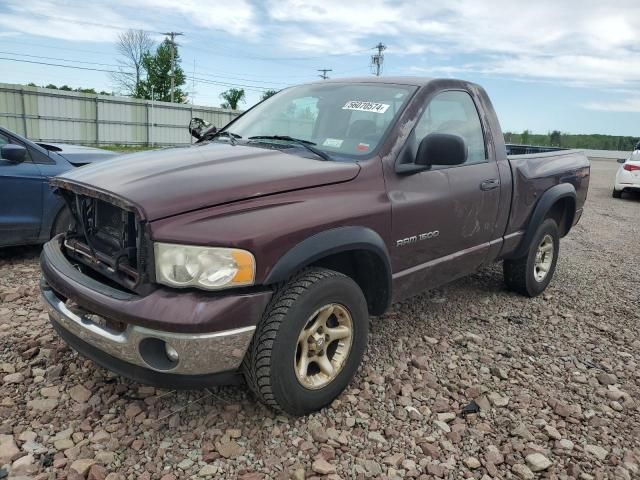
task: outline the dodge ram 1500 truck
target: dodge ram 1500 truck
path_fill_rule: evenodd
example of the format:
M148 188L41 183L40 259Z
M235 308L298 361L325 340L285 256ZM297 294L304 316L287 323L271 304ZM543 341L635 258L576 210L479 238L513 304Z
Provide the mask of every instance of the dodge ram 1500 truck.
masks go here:
M134 154L66 173L51 182L67 203L76 221L69 229L46 244L41 255L42 291L54 329L73 348L106 368L144 383L190 388L244 380L263 403L291 414L305 414L329 404L349 384L366 350L370 316L381 316L395 301L464 276L494 262L503 261L506 286L530 297L543 292L553 277L561 240L579 220L587 194L590 166L582 152L569 151L507 157L501 129L488 96L480 86L461 80L386 77L331 80L288 88L253 107L218 131L195 121L190 128L199 141L191 146Z

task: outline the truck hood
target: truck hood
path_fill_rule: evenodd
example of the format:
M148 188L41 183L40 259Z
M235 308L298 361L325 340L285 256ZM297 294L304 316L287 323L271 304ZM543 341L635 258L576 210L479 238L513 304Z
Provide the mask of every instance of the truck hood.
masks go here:
M356 177L360 169L357 164L326 161L287 153L277 150L241 145L235 146L219 143L198 145L143 152L125 155L69 171L52 181L52 185L63 186L74 184L114 196L136 207L144 218L150 221L206 207L283 192L348 181Z

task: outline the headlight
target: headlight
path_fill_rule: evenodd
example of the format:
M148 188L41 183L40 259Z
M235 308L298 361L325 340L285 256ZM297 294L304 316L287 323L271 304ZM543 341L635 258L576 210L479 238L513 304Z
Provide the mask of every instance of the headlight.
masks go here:
M244 250L228 248L204 247L162 243L154 243L156 279L157 282L173 287L193 287L214 290L238 286L253 285L255 277L255 259L251 253Z

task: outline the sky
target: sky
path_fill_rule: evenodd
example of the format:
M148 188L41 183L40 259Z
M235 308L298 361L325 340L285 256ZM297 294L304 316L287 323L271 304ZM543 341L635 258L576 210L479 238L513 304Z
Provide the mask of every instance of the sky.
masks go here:
M435 0L423 1L347 0L218 0L211 2L188 0L113 0L102 2L71 0L0 0L0 81L7 83L66 84L72 87L91 87L97 90L117 91L117 86L107 71L116 69L119 59L115 44L119 34L130 28L148 30L157 42L163 41L162 31L184 32L178 39L181 64L189 80L185 88L196 105L220 106L220 93L231 87L244 87L248 98L242 109L256 103L265 89L279 89L292 85L318 80L318 69L328 68L330 78L371 75L370 58L379 41L386 45L382 75L398 75L463 78L483 85L490 95L504 131L545 133L551 131L640 136L640 1L636 0L526 0ZM65 68L44 63L85 68Z

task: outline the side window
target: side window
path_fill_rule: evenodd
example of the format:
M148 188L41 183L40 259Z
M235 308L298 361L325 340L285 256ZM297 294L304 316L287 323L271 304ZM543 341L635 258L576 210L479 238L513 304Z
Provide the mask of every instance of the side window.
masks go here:
M432 99L415 128L416 141L420 142L425 136L431 133L447 133L459 135L464 139L468 148L468 157L465 165L487 162L487 157L483 132L479 116L473 100L468 93L460 91L447 91L437 95Z

